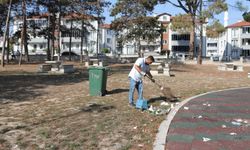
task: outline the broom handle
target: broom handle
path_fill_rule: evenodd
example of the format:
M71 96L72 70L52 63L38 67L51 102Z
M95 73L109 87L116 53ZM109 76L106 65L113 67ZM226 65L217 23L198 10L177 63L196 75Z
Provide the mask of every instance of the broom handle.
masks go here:
M162 86L156 82L156 81L151 78L146 74L146 77L149 79L159 87L161 88Z

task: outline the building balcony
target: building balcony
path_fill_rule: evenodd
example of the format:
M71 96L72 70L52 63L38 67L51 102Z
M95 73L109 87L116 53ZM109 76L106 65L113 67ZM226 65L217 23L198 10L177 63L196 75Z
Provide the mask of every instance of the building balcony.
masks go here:
M30 44L35 43L47 43L47 39L43 38L32 38L29 42Z
M81 38L76 38L72 37L72 43L80 43L81 42ZM64 43L69 43L70 42L70 38L68 37L63 37L62 40Z
M250 33L242 33L241 36L242 39L250 39Z
M242 45L242 49L249 50L250 50L250 45Z
M218 47L207 47L207 50L211 50L218 49Z
M170 41L172 42L172 46L189 46L189 41L185 40L179 40L177 41Z

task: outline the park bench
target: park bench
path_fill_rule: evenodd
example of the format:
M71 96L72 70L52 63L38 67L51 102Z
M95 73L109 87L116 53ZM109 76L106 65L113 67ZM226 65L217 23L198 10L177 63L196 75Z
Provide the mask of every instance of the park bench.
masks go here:
M67 64L68 65L64 64L60 64L62 63L59 61L45 61L45 64L43 64L39 65L38 72L49 73L57 73L55 74L60 73L58 74L66 73L70 73L74 72L74 68L73 65Z
M39 65L38 72L46 72L51 71L52 65L48 64L41 64L43 65Z
M232 63L226 63L225 66L226 64L226 69L229 71L233 71L234 69L234 64Z
M89 59L89 65L98 66L99 64L99 63L98 59Z
M60 65L59 68L59 72L62 73L73 73L74 72L74 68L73 65L69 64L67 65Z
M223 64L218 66L218 70L224 71L228 70L227 69L226 65Z
M243 66L241 65L235 65L235 70L240 71L244 71L243 68Z
M46 64L53 66L51 67L51 71L59 71L59 67L61 64L61 62L59 61L45 61L45 65Z
M243 66L241 65L236 65L232 63L225 63L227 64L222 64L218 66L218 70L225 71L243 71Z
M163 63L165 64L161 63L155 63L155 62L150 65L151 70L150 71L153 76L156 75L171 76L170 71L170 67L168 63Z

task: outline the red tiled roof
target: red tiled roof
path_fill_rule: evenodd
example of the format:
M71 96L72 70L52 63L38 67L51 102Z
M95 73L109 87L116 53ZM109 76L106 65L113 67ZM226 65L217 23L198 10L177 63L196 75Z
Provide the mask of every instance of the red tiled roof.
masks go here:
M102 24L100 25L102 28L109 29L111 28L111 24Z
M229 28L234 28L239 27L250 26L250 22L242 21L240 22L239 22L232 24L226 27Z

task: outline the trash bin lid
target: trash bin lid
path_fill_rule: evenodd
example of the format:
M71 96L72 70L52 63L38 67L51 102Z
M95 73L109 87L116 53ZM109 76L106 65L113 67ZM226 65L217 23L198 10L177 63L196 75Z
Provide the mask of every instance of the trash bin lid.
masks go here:
M107 67L95 66L91 66L87 68L89 69L87 70L109 70L109 68Z

